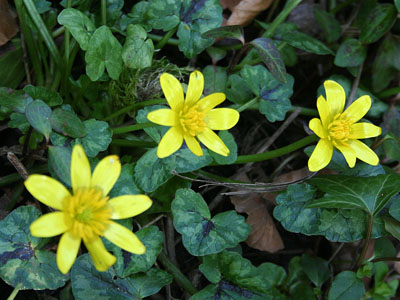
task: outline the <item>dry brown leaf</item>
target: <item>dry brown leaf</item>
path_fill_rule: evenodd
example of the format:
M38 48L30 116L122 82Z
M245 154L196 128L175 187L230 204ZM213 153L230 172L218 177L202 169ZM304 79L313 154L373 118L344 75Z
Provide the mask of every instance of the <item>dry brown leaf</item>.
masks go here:
M15 19L15 14L10 8L7 0L0 0L0 46L6 44L11 38L15 36L18 31L18 28Z
M250 23L258 14L269 7L274 0L219 0L223 8L229 8L232 12L225 25L246 25Z
M277 230L273 220L269 213L264 199L262 199L256 192L251 194L230 196L230 199L236 210L241 213L245 213L248 215L246 222L251 226L252 230L246 242L251 247L263 251L267 251L273 253L284 248L283 242L278 231ZM249 181L246 175L242 175L241 178L236 178L242 181Z

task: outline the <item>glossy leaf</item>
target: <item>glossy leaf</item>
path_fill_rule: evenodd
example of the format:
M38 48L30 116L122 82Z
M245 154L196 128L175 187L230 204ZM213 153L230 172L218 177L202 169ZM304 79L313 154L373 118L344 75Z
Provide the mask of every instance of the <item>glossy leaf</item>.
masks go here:
M126 66L133 69L140 69L150 67L152 63L152 59L154 50L154 46L152 40L147 39L147 32L139 25L135 25L131 24L127 26L126 37L125 43L122 49L122 58Z
M226 26L215 28L203 33L201 36L203 38L225 38L236 39L240 41L244 46L245 42L244 37L243 27L239 25L232 25L230 26Z
M48 250L41 249L46 241L42 239L31 236L29 228L30 224L40 216L40 212L34 206L21 206L14 210L4 219L0 221L0 277L9 285L15 287L19 284L21 290L30 289L38 290L51 289L56 289L63 286L69 278L65 275L61 274L57 267L55 254Z
M206 203L201 195L189 189L179 189L176 194L171 207L175 229L182 234L182 240L185 247L192 255L201 256L220 252L227 248L235 247L240 242L245 240L250 232L251 228L245 221L244 218L233 211L228 211L218 214L212 218Z
M82 50L87 50L89 46L90 40L92 34L96 29L94 25L90 19L80 11L76 9L72 8L67 8L62 11L59 15L57 19L59 24L63 25L70 31L72 35L79 44Z
M86 73L92 81L97 81L103 74L105 69L107 70L108 74L112 79L117 80L122 70L122 60L121 55L122 51L122 47L117 39L113 35L110 29L106 26L101 26L94 32L90 39L86 54L85 53Z
M358 66L365 60L367 53L366 49L360 41L356 39L349 39L340 45L340 46L335 57L335 61L334 62L336 66L343 67L353 67Z
M76 300L108 299L119 300L124 300L141 299L157 293L162 287L172 282L173 277L166 272L155 268L151 269L145 273L138 273L126 278L119 277L114 268L110 268L105 272L98 272L95 268L88 254L84 254L77 259L71 270L71 280L73 295Z
M287 31L277 37L286 42L290 45L296 48L319 55L323 55L334 54L333 51L322 42L316 39L311 36L306 34L299 31Z
M109 126L107 122L95 120L96 119L90 119L83 122L86 129L87 134L82 138L76 139L76 142L82 144L86 154L89 157L95 157L99 152L107 150L107 149L110 144L112 140L112 131Z
M397 16L397 12L395 6L391 4L377 4L368 15L368 20L361 29L360 36L360 42L367 44L375 42L381 38L393 25L395 21Z
M362 209L370 214L374 215L378 214L393 196L397 194L400 189L400 176L391 174L392 175L380 175L372 177L353 177L337 175L330 175L317 177L309 180L309 183L316 186L322 191L326 193L325 196L312 202L308 207L348 208Z
M50 123L53 129L57 132L61 133L66 136L74 138L84 137L87 133L87 130L84 124L75 113L61 108L56 108L52 113L50 117Z
M206 96L215 93L225 93L227 82L227 74L226 69L218 66L211 66L209 65L204 68L202 72L204 77L204 87L203 94Z
M345 271L338 274L333 281L332 285L329 291L328 300L357 300L361 299L365 291L364 284L362 280L358 278L354 272L349 271Z
M52 111L50 107L47 104L40 100L36 100L27 105L25 113L27 119L31 126L39 132L45 136L47 141L49 140L49 136L52 130L52 128L49 119L51 115Z
M132 164L126 164L122 165L121 172L120 176L119 176L117 181L114 185L109 194L110 199L118 196L127 195L131 195L142 194L142 192L138 186L136 184L134 180L134 164L130 163Z
M43 101L48 105L52 107L54 106L61 105L63 101L60 95L56 92L51 90L44 87L38 86L26 85L23 90L25 90L23 91L34 99L39 99Z
M228 81L228 88L226 89L226 93L227 99L237 104L243 104L247 102L253 98L254 97L252 92L249 88L245 80L240 76L236 74L233 74L229 76Z
M277 48L272 40L264 37L259 37L261 38L257 38L249 43L254 46L258 53L261 58L271 73L274 77L274 78L283 83L286 83L286 71L282 56L280 52Z
M337 21L333 13L330 13L316 7L314 9L314 15L315 19L318 23L323 31L324 37L327 42L328 43L332 43L336 41L340 38L341 34L341 27L339 21Z
M53 177L60 180L68 186L71 186L70 170L72 149L67 147L59 146L49 146L48 154L48 158L49 170Z

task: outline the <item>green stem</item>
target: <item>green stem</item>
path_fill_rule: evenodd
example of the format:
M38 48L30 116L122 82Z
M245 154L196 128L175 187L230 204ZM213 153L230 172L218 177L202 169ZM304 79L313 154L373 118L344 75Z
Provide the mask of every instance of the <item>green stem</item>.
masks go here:
M319 139L315 134L308 136L297 141L287 146L274 150L256 154L238 156L234 164L242 164L246 163L253 162L263 161L282 156L297 150ZM216 163L211 165L217 165Z
M287 17L292 11L295 8L303 1L301 0L289 0L281 12L274 20L266 32L264 36L267 37L272 37L276 29L280 24L284 22Z
M66 28L63 26L60 27L56 29L52 32L52 37L55 38L59 36L65 32Z
M371 236L373 224L373 216L371 213L369 216L368 223L368 227L366 236L363 247L362 251L357 261L356 265L357 267L361 266L367 252Z
M259 99L259 97L256 97L242 105L236 109L239 113L258 103Z
M107 11L106 0L101 0L101 15L102 25L106 25L107 23Z
M317 109L314 109L301 107L300 115L301 113L301 115L317 117L319 116ZM300 106L292 106L289 110L289 112L293 112Z
M144 102L135 103L129 106L123 108L114 113L103 119L103 121L109 121L116 117L117 117L132 110L133 109L147 106L152 105L167 103L165 99L151 99L153 100L142 101Z
M149 33L147 34L148 38L149 38L155 41L161 41L164 37L157 35ZM170 38L169 38L167 42L167 44L175 46L178 46L179 42L178 39Z
M9 175L1 177L0 180L0 187L3 187L9 185L18 181L22 179L20 174L18 173L14 173ZM28 170L29 175L30 174L39 173L41 173L39 174L48 172L48 168L47 163L46 165L38 166Z
M17 12L20 24L21 30L23 33L30 59L32 63L33 70L35 75L36 83L37 85L42 86L44 85L44 79L43 72L38 51L37 51L34 40L32 34L27 22L27 17L25 7L24 9L22 0L15 0L15 5Z
M400 93L400 87L394 87L396 88L392 88L381 92L377 94L377 97L380 98L386 98L396 95Z
M161 263L169 273L171 273L174 277L177 283L186 291L191 295L193 295L198 292L197 291L197 290L184 274L181 272L179 268L175 266L169 258L162 250L158 258Z
M7 299L8 300L14 300L22 286L22 283L18 283L15 287L11 294L10 295Z
M160 49L164 47L165 45L173 35L174 35L178 28L178 26L175 27L167 32L161 40L155 45L155 49Z
M144 129L145 128L156 126L156 124L148 122L149 123L142 123L128 126L120 127L112 129L113 133L113 135L116 135L131 132Z
M157 146L157 143L148 141L127 140L121 139L113 139L111 143L111 145L123 147L133 147L135 148L139 147L148 148L152 148Z

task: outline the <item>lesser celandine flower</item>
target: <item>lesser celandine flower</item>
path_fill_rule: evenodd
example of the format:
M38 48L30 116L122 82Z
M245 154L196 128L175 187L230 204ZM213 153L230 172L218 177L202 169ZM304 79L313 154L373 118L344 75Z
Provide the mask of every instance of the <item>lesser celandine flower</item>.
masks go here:
M331 159L334 147L341 151L350 167L353 168L357 158L371 165L377 165L379 162L379 158L369 147L358 140L377 136L381 134L381 128L372 124L364 122L357 123L368 111L371 106L371 99L367 94L355 100L344 112L345 100L345 92L341 85L336 82L328 79L324 84L327 100L321 95L317 100L317 108L321 119L313 118L309 123L310 129L315 132L320 139L309 160L308 164L310 171L317 171L327 166Z
M239 114L236 110L228 108L214 108L225 100L225 93L215 93L200 99L204 86L204 78L201 72L195 71L190 74L190 77L185 99L181 83L172 75L167 73L163 73L160 78L161 87L164 93L166 99L171 109L166 108L157 110L149 113L147 117L150 121L157 124L171 127L162 138L157 150L157 154L160 159L166 157L177 151L182 145L184 140L189 149L197 156L202 156L203 152L199 142L203 144L211 150L221 155L225 156L229 156L229 150L220 138L212 130L226 130L231 128L239 121Z
M109 199L108 194L119 177L121 170L121 166L118 156L112 155L106 157L99 162L92 175L90 165L82 146L78 145L73 147L71 163L71 172L72 194L61 183L50 177L43 175L31 175L25 182L25 186L34 197L43 203L57 210L42 216L32 223L30 227L31 235L39 237L51 237L62 234L57 251L57 264L61 272L65 274L69 271L75 261L82 240L87 248L97 270L103 272L116 262L116 258L107 251L100 237L102 236L126 251L137 254L145 253L145 247L132 231L111 220L128 218L139 214L151 207L152 201L145 195L124 195Z

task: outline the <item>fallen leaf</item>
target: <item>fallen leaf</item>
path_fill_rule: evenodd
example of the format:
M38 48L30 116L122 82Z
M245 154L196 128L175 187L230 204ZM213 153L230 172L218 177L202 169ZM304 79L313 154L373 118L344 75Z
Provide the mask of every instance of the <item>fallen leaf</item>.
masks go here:
M15 36L18 31L18 27L15 20L16 16L15 14L10 8L7 0L0 0L0 46L6 44L11 38Z
M227 8L231 10L231 14L227 21L225 25L246 25L250 23L258 14L268 8L274 0L220 0L221 5L225 9Z
M233 205L234 205L237 212L244 213L248 215L246 222L251 226L252 230L246 242L250 247L263 251L267 251L273 253L284 248L283 242L271 216L268 211L268 208L264 200L256 193L250 193L252 194L230 196L230 198ZM245 174L236 179L243 181L250 181Z

